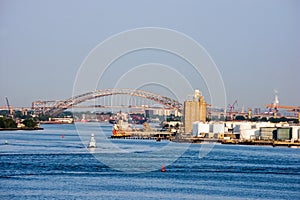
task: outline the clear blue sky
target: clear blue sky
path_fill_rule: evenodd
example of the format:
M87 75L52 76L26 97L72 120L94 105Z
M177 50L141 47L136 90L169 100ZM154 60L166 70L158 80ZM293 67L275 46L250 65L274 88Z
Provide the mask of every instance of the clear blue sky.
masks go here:
M84 59L95 46L110 36L129 29L144 27L161 27L177 30L190 36L203 46L208 52L218 67L224 80L228 103L238 100L239 106L252 107L261 107L265 104L273 101L274 89L278 90L280 104L287 105L300 105L300 91L299 87L300 67L300 0L241 0L173 1L112 1L98 1L50 0L46 1L32 0L0 0L0 105L5 105L4 97L8 96L12 106L30 106L32 101L38 100L63 99L71 97L75 77L78 69Z

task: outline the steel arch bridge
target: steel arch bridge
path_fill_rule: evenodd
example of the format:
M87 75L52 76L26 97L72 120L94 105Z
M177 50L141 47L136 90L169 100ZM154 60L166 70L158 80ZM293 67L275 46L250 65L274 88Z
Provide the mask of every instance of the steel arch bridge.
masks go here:
M113 89L109 89L97 90L93 92L90 92L75 96L65 100L59 101L36 101L32 103L32 108L35 112L40 113L51 116L54 116L62 112L67 109L71 108L76 105L86 101L102 97L116 95L127 95L144 98L156 102L165 106L168 108L175 109L182 113L183 105L179 102L170 98L162 96L158 94L153 93L141 90L127 89Z

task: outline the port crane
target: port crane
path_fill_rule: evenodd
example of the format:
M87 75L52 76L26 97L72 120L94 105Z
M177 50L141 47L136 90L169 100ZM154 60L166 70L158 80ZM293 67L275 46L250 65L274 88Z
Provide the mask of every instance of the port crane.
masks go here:
M274 108L279 109L285 109L292 112L300 112L300 106L290 106L280 105L276 105L276 107L274 107L274 104L266 104L265 107L269 109L276 109Z
M235 106L236 104L237 106L237 101L236 99L232 105L229 104L228 107L230 109L229 112L232 112Z
M293 106L279 105L279 102L277 94L275 94L275 98L273 104L266 104L265 107L271 111L273 110L274 112L274 116L276 119L277 115L278 109L283 109L288 111L289 112L293 112L295 115L296 117L298 114L298 118L300 122L300 106Z
M233 115L233 111L234 109L237 104L237 100L236 100L232 103L234 104L228 104L228 110L229 108L228 116L229 120L232 120L233 118L232 113Z
M278 103L275 107L274 104L266 104L265 106L267 109L274 110L274 117L278 117L277 116L278 109L283 109L288 111L289 112L295 113L294 114L296 117L297 115L300 122L300 106L294 106L278 105Z

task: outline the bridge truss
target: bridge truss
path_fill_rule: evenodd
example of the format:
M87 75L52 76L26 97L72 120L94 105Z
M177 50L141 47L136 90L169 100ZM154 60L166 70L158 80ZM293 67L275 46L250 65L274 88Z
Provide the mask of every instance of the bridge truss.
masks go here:
M55 101L38 101L32 102L32 108L36 113L45 115L54 116L62 112L67 109L74 107L79 104L93 99L110 96L117 95L127 95L137 97L139 97L153 101L162 105L169 109L173 109L182 112L184 106L179 102L168 97L161 96L161 95L141 90L125 89L105 89L103 90L97 90L93 92L90 92L75 96L65 100Z

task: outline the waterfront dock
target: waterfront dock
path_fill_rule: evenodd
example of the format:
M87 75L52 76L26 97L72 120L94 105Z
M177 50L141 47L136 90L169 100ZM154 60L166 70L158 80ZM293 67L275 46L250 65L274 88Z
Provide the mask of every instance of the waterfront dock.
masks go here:
M30 127L22 127L20 128L0 128L0 131L12 131L25 130L29 131L34 130L44 130L44 128L38 127L32 127L34 128Z
M137 131L133 131L129 132L124 133L126 134L113 135L109 138L114 139L131 139L148 140L158 140L156 141L165 140L172 140L173 136L172 137L172 133L168 132L161 132L153 131L149 132Z
M221 144L227 144L244 145L255 145L268 146L272 146L274 147L279 146L296 147L300 148L300 142L285 141L281 141L263 140L223 140L222 139Z
M112 135L109 139L119 139L140 140L154 140L159 141L164 140L168 140L172 142L183 143L199 143L197 144L206 143L218 143L228 145L248 145L267 146L271 146L275 147L278 146L293 147L300 148L300 142L287 141L257 140L251 140L225 139L227 140L222 139L210 138L188 137L175 137L170 134L171 133L165 132L150 132L152 133L146 132L131 132L131 134L125 135L120 135L116 136Z

